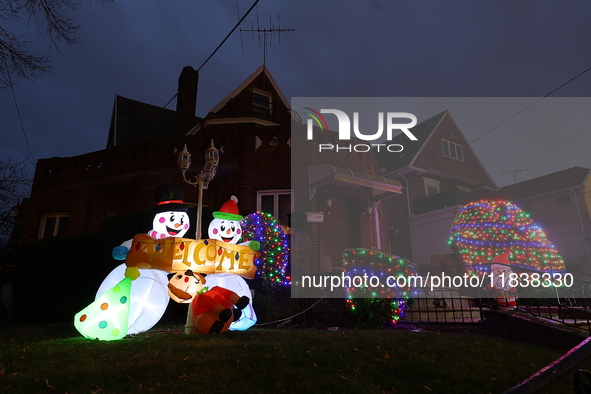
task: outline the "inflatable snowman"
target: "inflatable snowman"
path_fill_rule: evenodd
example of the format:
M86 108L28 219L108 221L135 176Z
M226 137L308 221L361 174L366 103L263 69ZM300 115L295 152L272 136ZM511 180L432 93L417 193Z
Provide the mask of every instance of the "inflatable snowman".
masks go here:
M212 212L214 219L211 221L208 230L208 238L237 245L242 235L242 230L240 222L243 218L239 213L236 196L232 196L228 201L223 204L219 211ZM231 330L245 330L251 327L256 323L257 319L255 312L252 305L252 293L247 283L241 276L228 273L222 273L207 275L207 283L210 288L217 286L231 290L239 296L244 296L248 297L250 302L242 311L240 319L232 323L229 328ZM248 246L255 251L259 250L261 244L257 241L246 241L241 244Z
M97 292L96 299L118 284L124 278L130 278L132 282L129 300L129 312L127 334L136 334L149 330L160 320L166 309L170 298L168 272L154 269L139 269L135 267L128 267L123 263L112 271L102 283ZM164 184L155 188L155 195L157 204L154 210L152 228L147 234L156 240L168 237L184 237L190 226L190 221L187 212L189 207L184 204L184 190L181 185L173 184ZM113 257L118 260L125 260L133 240L129 240L113 249Z

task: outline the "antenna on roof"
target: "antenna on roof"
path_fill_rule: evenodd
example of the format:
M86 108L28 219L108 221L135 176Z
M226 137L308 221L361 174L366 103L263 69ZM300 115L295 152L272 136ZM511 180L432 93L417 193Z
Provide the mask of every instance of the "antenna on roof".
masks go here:
M517 173L522 172L529 171L529 169L517 169L513 170L509 169L509 171L501 172L500 171L500 175L506 174L510 174L512 173L514 177L514 182L517 183L516 176Z
M278 14L277 17L277 25L274 24L271 15L269 15L269 28L261 29L259 24L258 17L258 7L257 9L257 28L255 29L251 22L252 29L240 29L241 32L252 32L254 39L254 32L258 33L257 35L260 48L261 34L263 38L263 64L267 65L266 64L267 54L267 47L271 47L272 42L271 40L267 41L267 37L271 38L277 36L280 45L281 32L285 32L296 31L293 29L284 29L280 27L280 19Z

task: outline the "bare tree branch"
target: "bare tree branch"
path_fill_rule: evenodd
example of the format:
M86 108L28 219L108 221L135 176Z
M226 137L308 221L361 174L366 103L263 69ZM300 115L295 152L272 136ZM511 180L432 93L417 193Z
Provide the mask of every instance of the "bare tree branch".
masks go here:
M13 207L19 205L24 197L28 194L31 186L31 177L27 169L27 164L26 160L16 161L6 157L0 158L0 246L5 245L9 239L14 224L13 211Z
M48 37L50 41L50 47L57 48L59 43L70 45L82 43L78 34L79 27L68 14L83 0L0 0L0 89L6 88L12 85L15 79L20 78L32 80L52 71L50 59L46 53L31 51L31 47L34 42L22 34L15 34L5 27L8 23L15 24L34 24L36 28L34 33ZM103 4L114 0L102 0Z

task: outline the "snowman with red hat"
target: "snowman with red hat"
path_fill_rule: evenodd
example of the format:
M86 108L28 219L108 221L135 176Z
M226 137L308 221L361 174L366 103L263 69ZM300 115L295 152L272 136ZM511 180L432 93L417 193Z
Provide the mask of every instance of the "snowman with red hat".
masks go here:
M220 241L232 244L237 244L242 236L241 220L244 218L240 215L237 203L239 201L234 195L229 200L224 203L218 211L213 212L214 219L209 223L208 234L209 239ZM210 287L218 286L232 291L240 297L245 296L250 300L247 307L242 310L242 314L239 320L233 322L230 326L230 330L246 330L256 323L257 319L252 304L252 293L246 281L239 275L228 273L221 273L207 275L207 282ZM260 243L257 241L246 241L239 244L250 247L254 252L260 250ZM217 244L223 247L222 243Z
M239 213L237 204L238 200L236 196L232 195L230 199L223 204L219 211L212 212L214 219L211 221L208 230L209 239L214 239L234 244L238 244L238 242L242 236L242 230L240 222L243 218ZM260 249L260 243L257 241L247 241L240 244L250 247L252 250L257 251Z

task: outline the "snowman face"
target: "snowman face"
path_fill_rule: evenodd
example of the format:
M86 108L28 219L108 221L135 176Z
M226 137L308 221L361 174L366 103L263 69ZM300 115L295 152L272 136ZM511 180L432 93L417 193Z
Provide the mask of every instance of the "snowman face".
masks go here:
M171 237L183 237L188 230L190 224L187 212L171 211L158 213L154 216L153 223L153 230Z
M215 239L234 244L237 244L242 234L241 226L239 221L235 221L222 219L213 219L210 223L208 231L209 237L211 239Z

